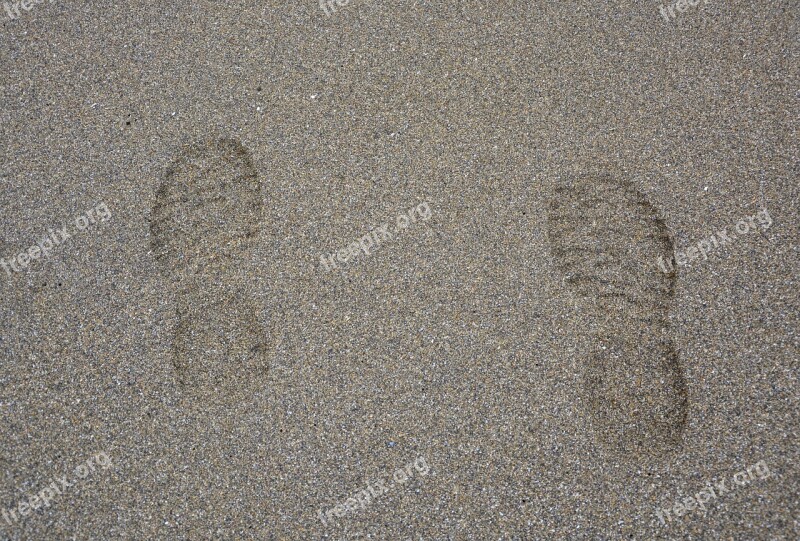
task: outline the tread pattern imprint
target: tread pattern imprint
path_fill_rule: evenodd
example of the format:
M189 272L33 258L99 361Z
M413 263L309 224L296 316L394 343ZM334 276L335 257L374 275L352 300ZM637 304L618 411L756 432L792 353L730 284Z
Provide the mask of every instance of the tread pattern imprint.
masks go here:
M680 443L687 416L687 390L677 351L669 336L668 314L674 294L676 274L661 272L656 264L659 256L667 260L672 257L674 246L666 226L652 205L629 183L607 173L592 173L572 177L556 187L548 204L547 233L553 260L571 291L581 299L597 320L596 349L583 363L583 393L598 439L624 452L661 452Z
M209 399L220 395L234 399L260 378L254 377L266 371L265 350L266 333L259 320L263 308L251 286L252 269L248 270L261 225L262 205L261 187L250 153L235 139L211 139L183 146L168 168L164 178L157 190L150 220L151 246L157 264L175 290L178 322L175 333L173 359L180 383L189 394L199 393Z

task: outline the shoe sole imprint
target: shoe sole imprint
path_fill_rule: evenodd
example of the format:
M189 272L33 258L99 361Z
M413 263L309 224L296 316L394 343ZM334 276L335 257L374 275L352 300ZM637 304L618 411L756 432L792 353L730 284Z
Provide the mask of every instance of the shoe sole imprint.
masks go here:
M259 379L252 376L265 372L263 330L258 320L262 309L248 285L252 282L247 259L256 242L261 224L262 208L261 186L250 154L238 141L231 139L212 139L184 146L168 167L164 178L157 190L150 221L151 245L157 264L175 287L178 319L174 342L173 360L180 382L189 393L197 392L209 399L236 393Z
M670 261L674 247L667 228L652 205L629 183L607 173L587 173L569 178L555 188L548 206L547 233L554 262L571 290L587 304L598 318L599 330L595 335L597 350L584 361L583 392L599 440L624 452L662 452L680 443L687 418L687 389L677 352L668 336L668 313L674 294L676 273L663 273L657 266L659 256Z

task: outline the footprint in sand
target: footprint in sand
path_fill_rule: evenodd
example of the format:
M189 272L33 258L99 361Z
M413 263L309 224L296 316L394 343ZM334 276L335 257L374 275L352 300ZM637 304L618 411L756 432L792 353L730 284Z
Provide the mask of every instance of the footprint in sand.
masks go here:
M596 434L601 441L623 452L644 453L661 453L680 443L687 416L687 390L677 353L669 336L668 312L674 293L676 275L662 273L656 265L659 255L669 260L673 253L673 244L666 227L651 204L628 182L607 173L591 173L563 179L550 198L547 221L547 233L554 262L572 291L584 300L586 308L597 318L596 351L584 360L583 389Z
M178 323L174 343L173 361L181 383L187 393L200 395L209 401L236 399L240 394L252 392L267 369L264 327L259 322L262 307L253 291L251 259L262 221L262 201L261 186L250 154L238 141L231 139L212 139L184 146L171 163L157 191L150 221L151 244L157 263L175 290Z

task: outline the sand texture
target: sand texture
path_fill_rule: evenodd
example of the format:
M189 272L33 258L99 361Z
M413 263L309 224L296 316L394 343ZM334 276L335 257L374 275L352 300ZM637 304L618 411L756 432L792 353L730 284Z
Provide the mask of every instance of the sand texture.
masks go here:
M0 300L0 540L719 540L795 540L800 538L799 363L798 9L792 2L462 2L308 1L294 2L36 2L17 4L0 5Z

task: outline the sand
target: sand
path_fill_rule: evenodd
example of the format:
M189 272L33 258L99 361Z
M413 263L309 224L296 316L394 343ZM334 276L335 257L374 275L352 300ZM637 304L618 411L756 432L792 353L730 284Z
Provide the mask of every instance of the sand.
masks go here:
M346 5L315 3L39 3L12 19L0 8L0 133L0 240L2 313L0 539L252 539L501 540L798 539L798 239L796 11L787 3L702 2L664 18L657 3L422 3L352 0Z

